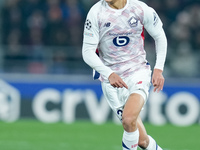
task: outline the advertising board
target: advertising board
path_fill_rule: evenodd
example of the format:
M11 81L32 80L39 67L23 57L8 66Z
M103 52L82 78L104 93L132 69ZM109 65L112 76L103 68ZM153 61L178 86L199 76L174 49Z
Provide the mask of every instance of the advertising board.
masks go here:
M75 82L70 81L60 82L56 82L56 80L40 81L11 81L1 80L0 89L0 119L4 121L15 121L22 118L34 118L46 123L52 123L60 121L67 123L71 123L77 120L87 119L97 124L102 124L109 120L113 120L115 123L120 123L109 107L102 93L100 82L96 81L87 82L89 81ZM162 125L168 123L180 126L185 126L197 123L200 123L200 83L190 84L185 83L181 84L176 79L176 82L166 84L162 92L155 93L151 88L149 98L141 113L141 118L145 121L147 121L155 125Z

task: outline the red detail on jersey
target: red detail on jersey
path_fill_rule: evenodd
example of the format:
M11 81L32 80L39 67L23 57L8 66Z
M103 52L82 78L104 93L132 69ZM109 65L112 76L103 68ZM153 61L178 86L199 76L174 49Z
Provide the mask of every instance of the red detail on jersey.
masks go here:
M143 30L141 34L143 41L145 39L144 32L144 28L143 26Z
M142 81L140 81L136 84L142 84Z
M141 36L144 42L145 39L144 32L144 26L143 28L143 32L142 30Z
M99 57L99 51L100 50L96 49L96 53Z

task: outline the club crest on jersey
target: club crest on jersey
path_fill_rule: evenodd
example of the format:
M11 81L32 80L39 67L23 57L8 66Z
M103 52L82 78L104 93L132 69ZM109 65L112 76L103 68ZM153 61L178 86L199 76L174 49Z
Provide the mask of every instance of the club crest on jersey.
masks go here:
M131 28L132 27L136 27L138 25L138 21L135 17L131 17L128 21L128 22Z
M88 19L87 19L85 23L85 28L89 30L91 29L92 25L91 21Z

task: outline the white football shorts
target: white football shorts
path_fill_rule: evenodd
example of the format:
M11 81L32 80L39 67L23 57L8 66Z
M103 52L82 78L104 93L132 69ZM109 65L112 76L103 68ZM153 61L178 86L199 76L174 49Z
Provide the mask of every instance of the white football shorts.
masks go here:
M123 79L123 81L127 84L128 88L129 89L123 88L115 88L112 86L111 86L109 82L102 82L102 88L104 95L104 96L111 108L116 114L121 121L122 117L122 114L124 106L130 94L135 93L140 94L144 99L146 104L146 102L149 94L149 90L151 83L151 70L142 70L134 73L134 75L128 77Z

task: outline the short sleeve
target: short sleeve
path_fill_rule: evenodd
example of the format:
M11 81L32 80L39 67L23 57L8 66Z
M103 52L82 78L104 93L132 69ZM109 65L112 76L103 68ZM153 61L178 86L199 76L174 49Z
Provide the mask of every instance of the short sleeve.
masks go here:
M84 29L83 41L84 43L93 44L98 44L99 40L99 31L97 15L97 10L94 9L94 7L92 7L89 12L86 19Z

